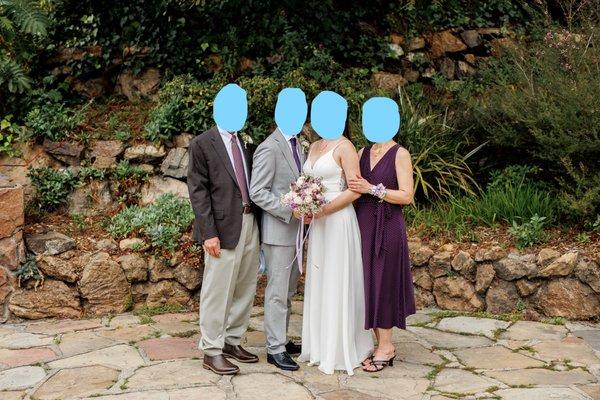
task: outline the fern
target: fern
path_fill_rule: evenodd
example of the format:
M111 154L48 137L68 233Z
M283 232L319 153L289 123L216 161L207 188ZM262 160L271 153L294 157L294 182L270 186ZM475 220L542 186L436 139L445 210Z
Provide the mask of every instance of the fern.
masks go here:
M35 0L0 0L0 7L6 10L6 14L10 16L19 27L22 32L28 34L35 34L45 36L47 32L48 21L47 17L39 6L39 2Z

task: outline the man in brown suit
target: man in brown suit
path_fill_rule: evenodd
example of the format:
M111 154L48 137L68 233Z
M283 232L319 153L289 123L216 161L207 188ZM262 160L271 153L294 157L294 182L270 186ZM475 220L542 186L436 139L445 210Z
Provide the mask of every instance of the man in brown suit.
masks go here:
M239 344L247 329L256 289L257 274L259 266L259 234L255 212L256 208L251 202L248 190L252 168L252 155L237 134L243 127L247 116L246 92L235 84L228 84L214 97L213 116L217 125L198 136L190 143L190 160L187 179L190 198L196 218L194 225L194 240L202 244L205 252L205 266L200 299L200 329L202 335L199 346L204 352L204 367L218 374L236 374L240 368L227 359L233 359L243 363L257 362L259 357L244 350Z

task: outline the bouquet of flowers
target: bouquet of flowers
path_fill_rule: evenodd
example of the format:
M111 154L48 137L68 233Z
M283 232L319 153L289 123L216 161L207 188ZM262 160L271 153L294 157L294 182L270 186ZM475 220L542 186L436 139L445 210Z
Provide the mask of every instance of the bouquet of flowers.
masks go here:
M306 174L301 174L296 181L290 184L290 191L280 197L283 205L290 207L292 211L296 211L302 215L311 215L317 212L326 202L324 195L325 190L320 177L316 177Z

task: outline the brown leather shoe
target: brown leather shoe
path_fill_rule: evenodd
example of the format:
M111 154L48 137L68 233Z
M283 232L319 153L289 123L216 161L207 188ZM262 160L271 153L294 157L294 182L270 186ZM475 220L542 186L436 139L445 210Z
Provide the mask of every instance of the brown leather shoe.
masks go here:
M223 354L215 356L204 355L203 367L217 374L222 375L233 375L239 373L239 367L227 360Z
M244 363L255 363L259 361L258 356L248 352L240 346L234 346L229 344L225 344L222 350L224 356L232 358L239 362Z

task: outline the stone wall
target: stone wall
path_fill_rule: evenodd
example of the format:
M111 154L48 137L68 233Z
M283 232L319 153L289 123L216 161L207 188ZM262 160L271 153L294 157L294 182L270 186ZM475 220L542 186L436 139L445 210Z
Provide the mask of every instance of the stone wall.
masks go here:
M546 248L541 250L536 254L531 253L521 254L514 252L509 253L501 247L483 248L467 251L458 249L456 245L446 244L435 251L417 240L410 242L409 246L413 265L413 279L418 307L437 307L443 309L462 311L485 311L495 314L511 313L517 311L523 312L526 318L535 320L544 317L563 317L571 319L591 319L600 317L600 267L597 260L592 260L576 250L562 254L555 250Z
M9 315L8 308L8 300L16 285L16 281L14 272L25 259L25 247L23 241L24 209L24 194L23 187L17 184L11 183L8 178L0 174L0 322L5 322Z

